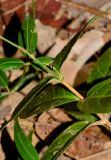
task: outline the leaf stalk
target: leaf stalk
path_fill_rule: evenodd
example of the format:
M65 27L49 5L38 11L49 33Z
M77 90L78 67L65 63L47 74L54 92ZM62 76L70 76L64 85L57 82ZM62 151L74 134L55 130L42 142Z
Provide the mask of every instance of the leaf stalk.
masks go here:
M73 93L81 100L85 99L84 98L80 93L71 86L64 80L63 79L62 84L65 86Z

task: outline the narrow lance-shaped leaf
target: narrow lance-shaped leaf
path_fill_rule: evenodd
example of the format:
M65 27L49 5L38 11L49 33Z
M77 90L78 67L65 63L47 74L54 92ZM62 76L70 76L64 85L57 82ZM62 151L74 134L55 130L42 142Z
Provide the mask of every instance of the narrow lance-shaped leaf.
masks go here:
M33 19L31 15L27 15L25 18L25 19L23 23L22 28L23 32L19 33L18 42L19 40L19 46L20 44L23 48L27 48L25 49L30 53L34 53L36 51L37 45L37 36L35 23L35 19Z
M26 48L24 37L23 31L22 31L18 33L18 45L22 47L22 48ZM24 56L27 56L25 55L27 54L23 53Z
M87 95L87 98L84 100L79 102L78 105L79 110L80 110L87 113L107 113L111 112L111 79L107 79L109 80L106 80L98 84L97 84L90 90L89 91Z
M98 60L94 67L90 73L88 77L87 82L90 83L97 79L104 78L108 76L111 76L111 70L110 72L111 66L111 47L109 48L108 48Z
M28 103L29 105L31 101L32 102L37 94L43 89L52 78L50 75L49 77L47 77L38 83L31 91L32 92L28 92L30 93L22 100L14 111L12 115L11 119L13 119L20 115L22 111L23 113L23 110L27 110L28 108L27 109Z
M28 136L29 141L32 142L33 131L30 131L29 135Z
M82 122L78 122L73 124L63 131L51 144L48 148L47 151L46 151L41 159L42 160L57 160L58 158L69 145L78 135L89 123L88 121L80 121Z
M70 52L73 46L83 33L84 29L86 28L88 24L92 23L97 17L93 17L87 24L86 22L86 25L75 35L74 36L65 46L55 58L53 64L53 68L57 71L59 71L63 63L66 59Z
M32 73L28 74L26 76L22 77L20 77L20 78L16 84L17 85L14 85L11 89L11 91L14 91L12 92L20 90L23 86L24 88L24 86L26 83L28 81L35 78L36 77L36 73Z
M94 116L90 114L86 113L85 113L78 111L72 112L71 111L67 112L67 113L75 118L75 119L85 121L93 122L97 121L97 118Z
M26 136L20 126L17 119L15 120L14 129L14 139L17 149L21 156L24 160L39 160L39 158L38 154L36 150L33 146L30 141Z
M6 75L1 69L0 72L0 87L7 88L8 90L8 85L9 81L7 76Z
M32 141L33 131L32 131L28 134L27 138L28 138L31 144ZM17 160L23 160L19 154Z
M77 97L72 93L61 85L52 85L50 84L48 85L32 100L27 105L20 113L19 116L21 118L26 118L35 114L39 114L50 109L61 105L64 104L75 101L77 101L80 99Z
M22 68L25 64L22 60L15 58L0 58L0 69L4 71L12 70L17 69L18 69Z
M94 115L87 113L82 112L77 109L77 103L73 102L72 103L66 104L62 106L62 109L64 109L64 113L65 112L73 117L78 120L91 122L95 122L97 119L98 118L94 116L96 115Z

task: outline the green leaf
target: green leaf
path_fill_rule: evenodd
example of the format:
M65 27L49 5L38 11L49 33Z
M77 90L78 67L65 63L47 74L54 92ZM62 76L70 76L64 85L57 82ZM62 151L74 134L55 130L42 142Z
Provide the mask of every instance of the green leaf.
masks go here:
M5 73L1 70L0 71L0 86L4 88L7 88L8 90L8 85L9 81Z
M33 131L30 131L29 136L28 134L28 138L31 144L32 141ZM18 160L23 160L20 155L19 155L17 159Z
M29 135L28 136L29 141L32 142L33 131L30 131Z
M66 59L70 52L73 46L79 38L80 38L83 33L84 29L86 28L88 24L92 23L97 17L93 17L87 24L86 22L86 25L75 35L74 36L65 46L59 53L55 58L53 64L53 68L57 71L59 71L63 63Z
M29 136L28 134L28 138L31 144L32 141L33 131L30 131ZM21 156L19 155L17 159L18 160L23 160Z
M24 133L19 124L17 119L16 118L14 125L14 139L17 149L21 156L24 160L39 160L39 158L38 154L36 150L30 142L29 140Z
M19 59L15 58L0 58L0 69L4 71L6 71L14 69L18 69L22 68L25 64L24 62Z
M4 99L8 94L6 91L6 93L2 92L1 94L0 92L0 101Z
M87 95L87 98L84 100L79 102L78 105L79 110L80 110L87 113L107 113L111 112L111 79L107 79L109 80L106 80L98 84L91 88L91 91L90 89Z
M30 73L22 77L20 77L20 79L16 82L16 86L15 84L11 89L11 91L13 91L14 92L20 90L23 86L24 88L24 86L26 83L27 82L30 80L30 81L36 77L37 76L36 73Z
M80 99L77 97L72 93L61 85L52 85L51 84L47 85L44 89L45 90L43 90L36 95L34 99L29 102L31 103L28 103L26 107L21 111L23 112L20 112L19 117L22 118L26 118L35 114L39 114L50 109L61 105L64 104L75 101L77 101Z
M93 122L97 121L97 118L94 116L90 114L81 112L79 111L75 111L77 112L68 112L68 113L78 120L86 121Z
M43 56L36 59L40 60L38 61L44 65L48 65L52 63L53 59L52 57L44 56Z
M69 145L78 135L86 126L87 128L87 126L89 122L87 121L80 121L82 122L78 122L73 124L63 131L51 144L48 148L46 152L44 154L41 160L57 160L58 158Z
M22 48L26 48L25 43L23 32L19 32L18 35L18 45L22 47ZM23 53L24 56L27 56L25 55L27 54Z
M78 120L83 121L95 122L97 119L96 117L91 114L80 112L82 111L78 111L74 103L69 104L71 103L67 104L64 106L63 107L63 108L65 112L73 117Z
M37 45L37 36L35 23L35 19L33 19L31 15L27 15L25 18L24 22L22 26L23 33L24 34L20 33L18 39L20 45L24 48L26 48L26 50L30 53L34 53L36 51Z
M28 104L30 104L30 102L34 101L35 96L43 89L52 78L50 75L49 77L47 77L38 83L31 91L30 93L29 91L29 93L19 104L14 111L12 115L11 119L13 119L20 115L24 110L28 110L27 109Z
M88 113L81 112L81 111L77 109L77 102L72 102L67 104L66 104L62 106L61 107L62 111L63 109L65 113L66 111L66 115L67 114L73 117L75 117L73 118L81 121L95 122L97 120L96 116Z
M47 72L45 67L51 65L53 61L53 58L51 57L45 56L40 57L35 59L37 60L33 61L32 66L33 67L37 70L40 71L46 71Z
M87 82L90 83L97 79L102 78L104 78L108 76L111 76L111 70L110 72L111 66L111 47L109 48L108 48L98 60L94 67L90 73L88 77Z

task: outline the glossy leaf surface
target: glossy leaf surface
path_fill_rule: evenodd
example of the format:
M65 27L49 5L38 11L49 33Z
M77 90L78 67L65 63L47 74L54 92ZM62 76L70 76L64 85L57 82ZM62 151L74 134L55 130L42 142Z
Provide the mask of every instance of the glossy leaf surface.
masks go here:
M77 97L72 93L61 85L52 85L50 84L45 87L43 91L42 91L32 100L27 105L22 111L19 115L20 118L26 118L35 114L39 114L50 109L61 105L64 104L75 101L77 101L80 99Z
M30 131L29 135L28 136L29 141L32 142L33 131Z
M78 103L78 107L81 111L89 113L107 113L111 112L111 79L107 79L109 80L106 80L96 85L90 90L89 91L87 95L87 98L84 100Z
M36 150L33 146L30 141L26 136L20 126L17 119L16 121L15 119L14 130L14 139L17 149L21 156L24 160L39 160L38 154Z
M81 131L88 125L88 121L80 121L82 122L78 122L73 124L63 131L51 144L48 148L46 152L44 154L41 160L57 160L58 158L69 145L72 141L73 140L74 140Z
M9 82L8 78L5 73L1 70L0 71L0 87L7 88L8 88L8 84Z
M73 37L65 46L55 58L53 64L53 68L57 71L59 71L63 63L66 59L70 52L73 46L76 42L81 36L82 35L84 30L87 26L88 24L92 23L95 19L97 17L93 17L87 24L86 22L86 25L75 35Z
M39 62L45 65L47 65L52 64L50 63L54 60L53 59L52 57L45 56L41 56L43 57L36 58L40 61Z
M4 71L12 70L17 69L18 69L22 68L25 64L22 60L15 58L0 58L0 69Z
M111 70L110 72L111 66L111 46L110 48L106 50L103 54L98 60L94 67L90 73L88 77L87 82L90 83L97 79L102 78L104 78L108 76L111 76Z
M47 77L38 83L31 91L30 93L29 91L29 93L19 104L15 110L12 115L12 118L10 119L13 119L20 115L22 113L24 112L22 111L29 109L27 108L28 104L29 104L33 101L35 97L47 84L52 78L51 76L49 77Z
M22 47L22 48L26 48L24 37L23 32L19 32L18 35L18 45ZM26 56L25 52L23 55Z
M37 47L37 36L35 24L35 20L33 19L31 15L27 15L25 18L24 22L22 26L23 34L19 34L19 43L23 48L27 48L25 49L30 53L34 53Z
M71 102L73 103L69 103L62 106L62 110L63 108L64 112L67 112L65 113L71 116L75 118L73 119L81 120L82 121L86 121L93 122L97 120L97 118L95 117L96 116L88 113L81 112L81 111L77 109L77 103L75 102Z
M85 113L78 111L68 110L70 111L67 111L68 114L75 118L75 119L85 121L94 122L98 119L97 118L90 114L86 113Z
M46 68L44 67L48 66L52 64L53 58L52 57L48 57L48 56L42 56L42 57L36 58L36 60L35 61L33 61L32 66L38 70L47 72ZM36 61L37 60L37 61Z

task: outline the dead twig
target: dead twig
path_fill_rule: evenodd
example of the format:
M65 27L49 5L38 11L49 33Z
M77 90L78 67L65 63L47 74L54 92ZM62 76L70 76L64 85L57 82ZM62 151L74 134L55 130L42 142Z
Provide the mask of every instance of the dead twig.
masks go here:
M96 159L103 156L104 155L105 155L109 154L108 158L109 156L110 158L111 148L108 148L108 149L101 151L97 153L96 153L84 158L79 159L82 160L90 160L96 158Z

